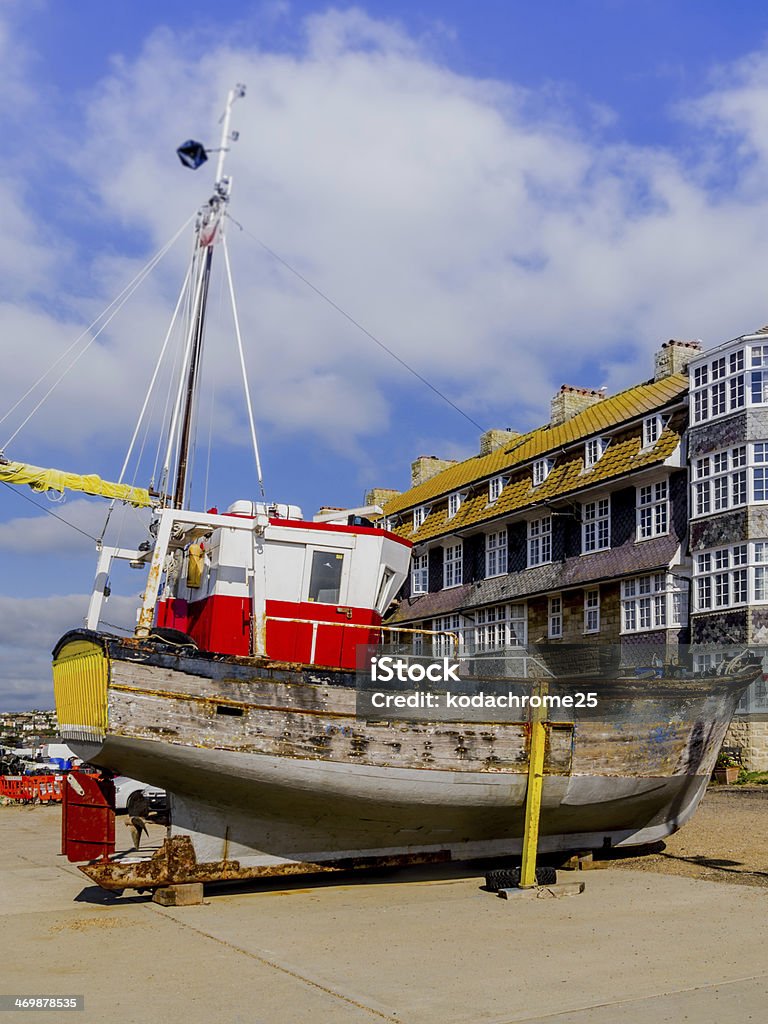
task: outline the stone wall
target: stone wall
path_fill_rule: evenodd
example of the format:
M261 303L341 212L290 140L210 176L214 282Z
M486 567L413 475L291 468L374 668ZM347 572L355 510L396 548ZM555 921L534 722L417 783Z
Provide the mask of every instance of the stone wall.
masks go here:
M741 752L742 763L748 771L768 771L768 715L761 714L736 715L727 730L723 746L739 748Z

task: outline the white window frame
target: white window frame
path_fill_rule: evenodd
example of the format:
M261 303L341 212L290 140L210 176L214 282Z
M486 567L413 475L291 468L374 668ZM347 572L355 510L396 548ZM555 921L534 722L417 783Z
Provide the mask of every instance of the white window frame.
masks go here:
M548 477L554 465L554 460L549 458L540 458L533 463L532 472L532 479L533 487L537 487L544 483Z
M548 515L539 519L528 521L527 528L527 564L529 568L551 563L552 559L552 516Z
M463 618L456 612L445 616L438 617L432 620L432 629L434 633L456 633L458 638L458 653L464 653L465 625ZM453 638L446 635L433 635L432 640L433 657L452 657L457 653Z
M755 442L720 450L692 459L691 518L699 518L741 507L754 500L756 482L768 495L768 446L763 442ZM768 496L759 500L768 500Z
M563 636L563 600L561 594L548 596L548 618L547 635L548 639L561 639Z
M768 538L762 538L696 551L693 556L693 611L701 613L711 612L718 613L726 609L768 604Z
M429 587L429 555L427 551L422 553L412 555L411 574L411 594L414 595L428 593Z
M523 603L517 604L492 606L478 609L475 614L475 624L473 632L473 651L478 652L524 647L527 641L527 606Z
M668 534L670 526L670 510L669 479L666 477L653 483L641 484L636 487L636 540L641 541Z
M466 497L466 492L454 492L448 495L448 507L447 518L450 519L454 517L458 512Z
M594 634L600 632L600 592L599 588L592 588L584 590L584 626L583 630L584 634Z
M687 606L688 590L687 583L680 587L672 575L662 572L651 574L646 574L621 581L621 634L633 634L657 630L681 628L687 618Z
M448 589L462 585L463 581L463 540L458 540L451 544L446 544L443 548L443 588Z
M600 437L592 438L586 441L584 451L584 465L585 469L591 468L592 466L596 465L607 449L609 441L606 437Z
M508 570L508 531L506 527L500 530L486 534L485 551L485 578L491 578L507 574Z
M706 362L697 363L689 368L691 399L691 423L695 425L713 420L750 406L768 405L768 392L765 387L768 380L768 347L760 343L741 345L729 352L713 354Z
M668 422L668 416L659 413L646 417L643 421L642 446L643 450L651 448L655 446L662 434Z
M582 542L581 549L583 555L610 549L611 541L611 500L609 496L582 503Z
M497 501L508 481L508 478L501 475L499 475L490 479L488 483L488 503L493 504Z
M430 512L430 506L426 505L423 505L413 508L413 529L418 530L423 524Z

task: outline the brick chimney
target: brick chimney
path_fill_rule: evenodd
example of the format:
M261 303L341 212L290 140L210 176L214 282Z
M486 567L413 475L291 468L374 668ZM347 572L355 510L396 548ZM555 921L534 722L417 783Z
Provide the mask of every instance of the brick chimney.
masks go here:
M364 502L364 506L378 506L382 508L390 501L399 496L401 491L389 488L375 487L365 493Z
M596 390L567 385L562 385L551 401L551 409L550 426L556 426L562 424L574 416L602 400L604 396L604 390Z
M670 375L683 372L687 367L689 362L697 356L702 350L702 343L697 340L686 341L671 339L661 345L660 349L655 353L655 367L654 380L658 381Z
M433 477L444 470L456 464L456 460L450 460L440 459L435 456L420 456L411 464L411 486L416 486Z
M480 440L480 455L484 456L522 436L520 432L509 429L490 429L481 435Z

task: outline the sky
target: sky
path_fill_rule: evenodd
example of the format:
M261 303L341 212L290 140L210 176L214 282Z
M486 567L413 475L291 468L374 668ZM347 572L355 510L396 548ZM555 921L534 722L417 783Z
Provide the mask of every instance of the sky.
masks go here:
M530 429L549 420L549 399L563 382L616 391L652 376L653 352L668 338L696 339L713 346L768 322L768 14L753 2L584 0L370 3L165 1L157 6L113 1L0 0L0 201L5 235L0 254L0 445L12 460L117 478L179 291L192 241L187 222L212 190L213 159L196 172L183 168L173 152L188 137L215 147L227 90L240 81L248 90L232 111L238 137L227 158L234 185L227 233L268 498L300 505L309 517L322 505L357 507L370 486L407 487L410 462L422 453L461 459L476 453L482 429ZM101 501L70 495L58 504L26 491L0 486L0 711L52 706L49 653L58 636L83 621L106 509ZM225 506L257 491L225 279L214 276L193 492L198 507ZM162 377L148 432L126 478L144 486L152 476L167 381ZM127 568L116 576L104 619L123 627L131 622L142 580ZM146 516L118 509L108 535L128 545L146 537ZM177 233L180 238L126 302L111 305ZM106 309L110 320L98 334L89 327Z

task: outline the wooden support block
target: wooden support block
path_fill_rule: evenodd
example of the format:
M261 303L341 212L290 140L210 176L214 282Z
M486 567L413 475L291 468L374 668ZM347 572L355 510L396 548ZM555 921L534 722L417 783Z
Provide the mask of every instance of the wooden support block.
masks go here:
M565 870L586 870L595 868L597 865L594 861L593 853L591 850L573 854L561 867Z
M151 900L162 906L186 906L201 905L203 901L203 883L187 883L172 885L156 889Z

